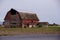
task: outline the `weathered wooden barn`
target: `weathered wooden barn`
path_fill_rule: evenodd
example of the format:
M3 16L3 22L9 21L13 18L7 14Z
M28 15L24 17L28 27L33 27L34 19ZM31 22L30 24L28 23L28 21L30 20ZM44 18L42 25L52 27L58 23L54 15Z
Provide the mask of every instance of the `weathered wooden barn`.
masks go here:
M39 20L36 14L31 13L27 13L19 12L14 9L12 9L8 11L4 19L4 26L9 28L13 28L14 26L14 28L19 27L26 28L27 27L31 27L29 28L34 27L36 26L36 25L39 21Z

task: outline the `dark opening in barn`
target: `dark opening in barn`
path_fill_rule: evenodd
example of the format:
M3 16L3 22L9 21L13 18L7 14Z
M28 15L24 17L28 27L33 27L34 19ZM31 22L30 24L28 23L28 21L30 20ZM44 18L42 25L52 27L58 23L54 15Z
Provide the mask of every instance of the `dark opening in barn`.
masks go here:
M16 10L11 9L10 13L11 11L11 15L16 15Z

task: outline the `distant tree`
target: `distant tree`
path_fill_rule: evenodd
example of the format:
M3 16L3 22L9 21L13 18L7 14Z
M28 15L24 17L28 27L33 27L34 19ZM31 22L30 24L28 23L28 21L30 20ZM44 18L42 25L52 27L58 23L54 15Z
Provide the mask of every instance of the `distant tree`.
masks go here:
M53 25L56 25L56 23L53 23Z
M54 23L53 22L53 26L58 26L58 24Z

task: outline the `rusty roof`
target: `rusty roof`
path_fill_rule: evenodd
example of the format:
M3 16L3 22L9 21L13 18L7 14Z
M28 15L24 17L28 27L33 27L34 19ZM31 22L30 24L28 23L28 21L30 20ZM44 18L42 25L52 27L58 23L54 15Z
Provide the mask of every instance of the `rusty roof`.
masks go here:
M21 17L21 19L25 19L34 20L39 20L36 14L28 13L19 12L19 13Z

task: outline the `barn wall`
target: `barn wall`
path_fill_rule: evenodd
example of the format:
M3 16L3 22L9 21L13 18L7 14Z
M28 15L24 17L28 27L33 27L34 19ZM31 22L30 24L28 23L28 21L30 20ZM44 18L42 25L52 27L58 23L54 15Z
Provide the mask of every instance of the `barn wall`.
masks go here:
M10 11L6 17L5 22L5 27L8 27L6 26L11 27L21 27L21 21L17 12L16 15L12 15L11 16ZM9 25L7 24L9 21ZM6 20L7 20L7 21L6 22Z
M22 20L22 25L23 29L25 27L33 28L31 27L36 27L36 26L38 22L37 20Z
M17 12L16 15L11 15L11 23L13 23L17 24L14 26L18 27L21 27L21 21ZM13 25L15 24L11 24Z
M5 20L4 25L5 27L9 28L10 26L10 22L7 20Z

